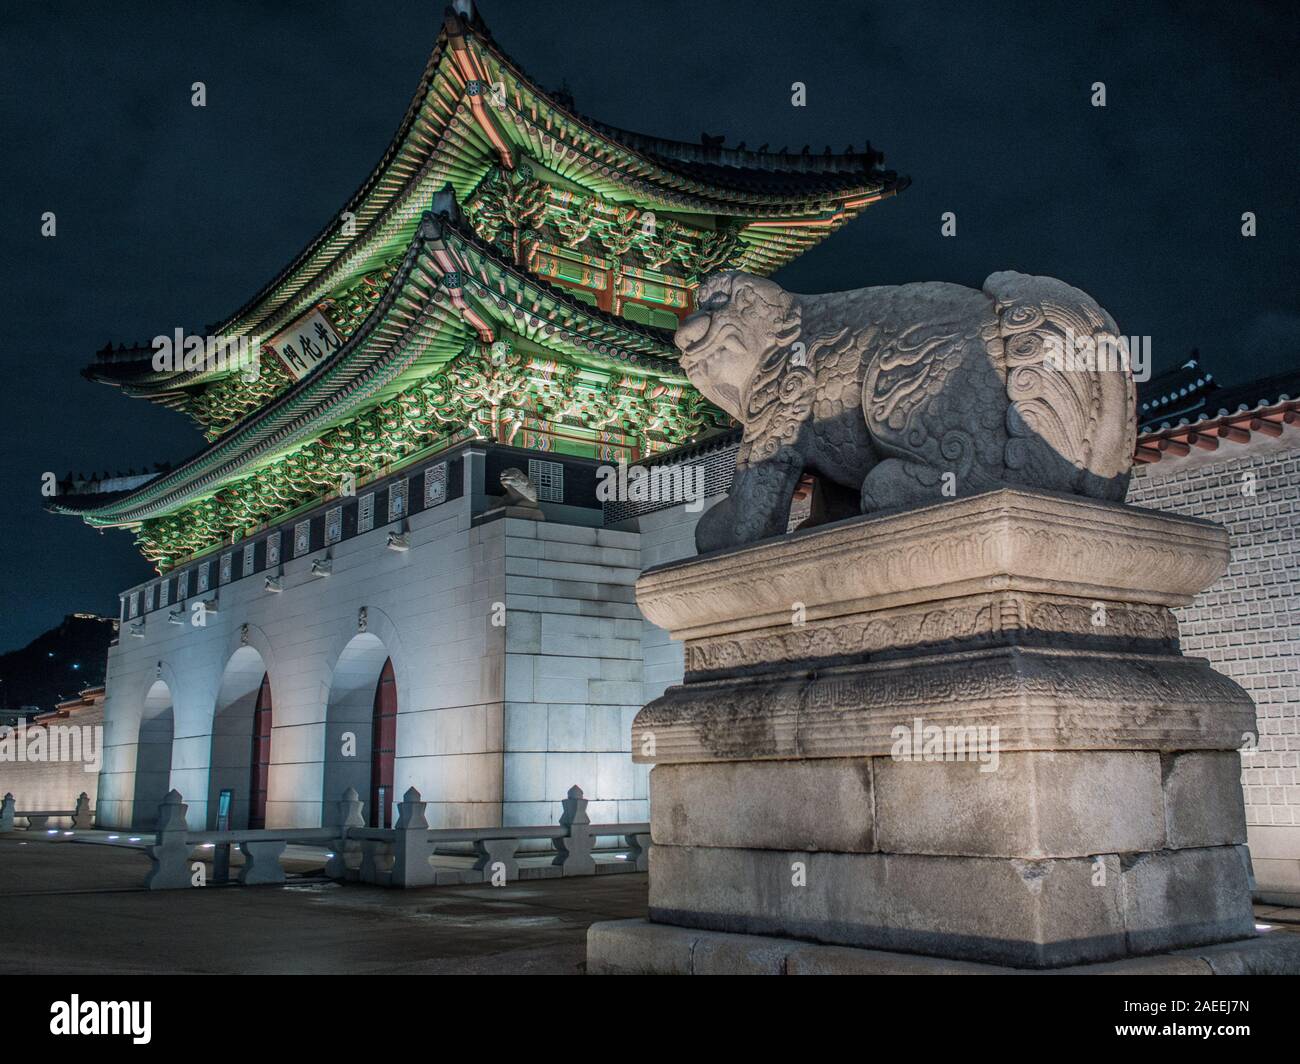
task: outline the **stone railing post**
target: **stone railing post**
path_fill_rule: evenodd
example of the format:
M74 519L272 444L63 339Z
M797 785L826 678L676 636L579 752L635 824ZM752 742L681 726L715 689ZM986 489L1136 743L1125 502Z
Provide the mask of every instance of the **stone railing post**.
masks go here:
M361 840L361 857L358 875L360 882L383 886L392 886L392 867L394 863L393 842L370 839Z
M427 803L421 800L420 792L413 786L407 790L398 806L398 817L395 827L394 861L392 871L392 886L405 888L432 885L437 877L430 861L434 850L428 839L429 827L426 816Z
M580 787L575 784L569 791L567 797L562 803L563 811L558 824L567 829L565 836L556 840L557 855L551 864L561 866L563 876L590 875L595 874L595 863L591 856L592 840L590 833L590 819L587 813L587 801Z
M87 793L83 791L77 799L72 819L72 825L75 829L88 830L93 826L93 818Z
M284 884L285 876L280 860L286 845L286 840L272 840L244 841L239 844L240 852L244 856L245 862L239 876L240 885Z
M365 823L362 813L362 803L356 790L349 786L338 803L340 836L330 844L334 854L326 862L325 873L329 878L354 880L358 878L361 859L361 842L348 839L348 829L364 827Z
M649 851L651 847L651 835L647 833L624 834L624 841L628 848L628 860L637 872L649 872Z
M6 793L0 803L0 834L14 831L15 800L12 793Z
M146 849L151 862L151 867L145 882L147 889L156 890L185 888L191 886L190 851L186 818L187 807L179 791L172 789L160 804L156 840L156 844Z
M499 873L503 873L505 882L518 879L518 864L516 858L516 853L520 839L479 839L474 842L476 859L472 870L483 873L483 882L495 882Z

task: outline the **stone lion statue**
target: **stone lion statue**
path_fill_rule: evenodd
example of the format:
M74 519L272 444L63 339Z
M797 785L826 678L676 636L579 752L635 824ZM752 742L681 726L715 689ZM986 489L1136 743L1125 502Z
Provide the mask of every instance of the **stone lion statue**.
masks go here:
M927 282L818 295L793 294L768 279L740 272L724 272L707 277L697 292L697 311L682 322L675 335L683 370L698 390L744 425L735 476L728 498L702 515L695 536L700 553L786 533L793 491L806 472L818 477L824 519L913 506L1008 485L1121 501L1126 491L1136 439L1135 388L1125 346L1111 317L1086 294L1056 279L1000 271L989 276L980 291L951 283Z

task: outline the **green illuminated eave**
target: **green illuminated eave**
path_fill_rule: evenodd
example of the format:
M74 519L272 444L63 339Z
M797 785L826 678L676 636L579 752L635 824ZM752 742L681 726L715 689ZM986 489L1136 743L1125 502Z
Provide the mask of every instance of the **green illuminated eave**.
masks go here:
M876 170L871 152L836 155L804 155L728 150L659 139L617 130L582 117L541 90L496 45L480 20L449 12L407 113L378 166L328 226L256 296L212 332L217 336L273 335L311 307L405 248L436 190L449 183L463 202L493 165L515 165L523 153L590 192L643 209L720 215L737 220L747 253L739 268L766 274L802 253L872 203L903 188L907 180ZM118 385L125 393L175 405L182 394L228 372L220 369L158 373L144 359L129 366L87 368L87 376ZM505 94L485 109L483 94L498 83ZM344 217L351 216L352 235L348 235Z
M390 289L352 338L309 375L186 463L136 490L92 509L54 503L53 511L77 514L94 526L123 526L166 515L210 496L234 480L267 465L290 450L385 401L413 381L435 374L470 346L517 337L575 365L678 387L690 387L678 366L668 334L601 312L502 259L496 249L479 241L460 218L453 201L447 214L425 214Z

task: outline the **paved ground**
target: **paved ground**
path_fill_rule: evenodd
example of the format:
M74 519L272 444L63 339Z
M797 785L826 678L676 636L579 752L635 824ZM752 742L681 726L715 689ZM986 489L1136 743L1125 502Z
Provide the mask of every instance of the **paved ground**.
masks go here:
M442 887L404 891L356 885L339 886L310 876L276 888L211 887L151 893L140 888L149 863L143 854L124 848L22 839L12 834L0 840L0 973L450 973L581 974L584 965L586 928L595 921L645 915L647 876L637 873L532 881L504 886Z
M629 873L514 883L506 886L441 887L407 891L331 883L311 872L312 860L285 860L292 879L286 887L213 886L180 891L147 892L141 886L149 862L139 850L8 835L0 838L0 974L46 973L197 973L580 974L584 968L586 928L595 921L645 915L647 876ZM1300 909L1257 905L1257 922L1300 934Z

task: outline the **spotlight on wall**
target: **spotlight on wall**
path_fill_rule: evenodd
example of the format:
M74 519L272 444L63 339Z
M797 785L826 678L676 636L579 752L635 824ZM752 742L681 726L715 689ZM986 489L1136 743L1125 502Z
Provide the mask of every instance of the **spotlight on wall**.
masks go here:
M141 621L132 622L129 627L129 636L137 638L145 638L145 623L142 619Z
M386 547L391 550L402 552L409 550L410 546L409 536L408 532L401 533L390 531L387 536Z
M178 606L168 612L168 623L175 625L185 625L185 612L183 607Z
M314 560L312 564L311 571L311 576L322 578L329 577L332 573L332 561L329 557Z
M283 590L282 578L275 576L267 576L264 584L264 588L267 592L276 593L281 593Z

